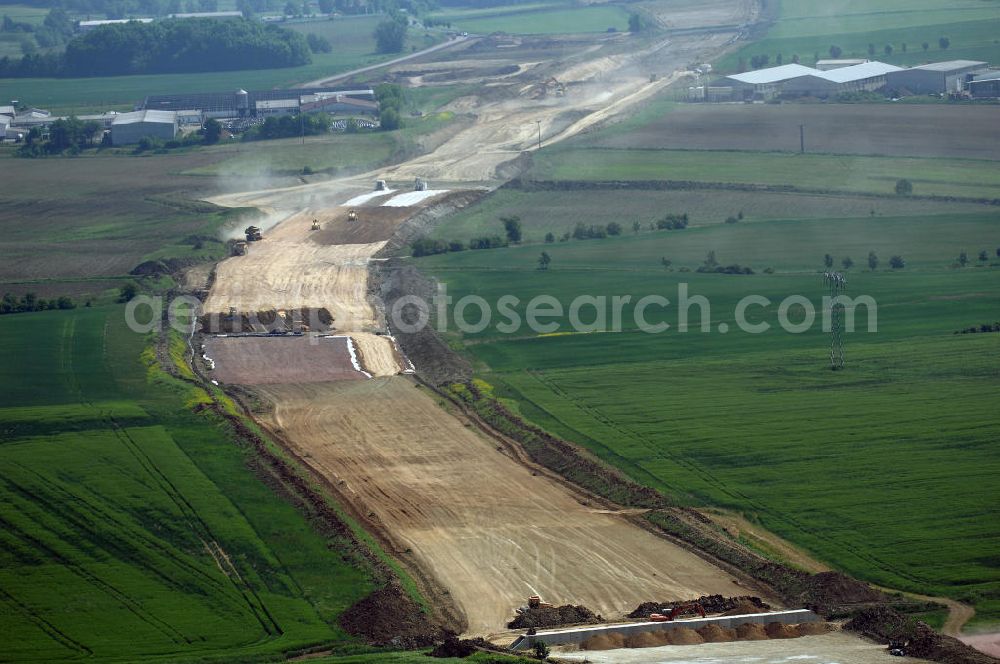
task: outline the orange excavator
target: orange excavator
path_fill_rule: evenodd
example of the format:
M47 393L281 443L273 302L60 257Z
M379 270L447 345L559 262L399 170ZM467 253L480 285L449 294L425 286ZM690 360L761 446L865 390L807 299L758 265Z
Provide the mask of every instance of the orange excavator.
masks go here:
M700 603L690 603L677 605L671 608L669 612L665 614L656 613L650 614L649 619L652 622L665 622L672 621L679 616L687 613L696 612L702 617L706 617L706 612Z

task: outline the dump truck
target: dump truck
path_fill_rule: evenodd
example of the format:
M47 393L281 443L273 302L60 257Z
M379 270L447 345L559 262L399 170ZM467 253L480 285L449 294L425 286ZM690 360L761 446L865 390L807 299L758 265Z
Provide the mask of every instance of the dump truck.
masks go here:
M419 177L415 179L414 187L414 191L426 191L428 188L426 181Z
M358 220L358 216L357 212L353 209L351 209L348 213L347 220L350 222L357 222Z
M313 219L312 221L311 228L312 231L320 230L320 224L318 220L317 219Z
M375 186L374 191L385 191L388 189L387 185L386 180L382 179L375 180Z
M261 228L254 226L248 226L245 230L246 241L249 242L259 241L262 240Z

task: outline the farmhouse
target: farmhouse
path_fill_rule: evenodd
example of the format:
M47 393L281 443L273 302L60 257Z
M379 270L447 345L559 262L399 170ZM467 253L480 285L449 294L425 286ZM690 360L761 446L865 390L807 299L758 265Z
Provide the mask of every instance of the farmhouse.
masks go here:
M887 84L890 89L915 94L931 94L960 93L965 89L966 83L974 78L974 74L985 71L989 68L986 62L965 60L955 60L943 62L930 63L887 74Z
M113 145L125 145L138 143L143 137L151 137L169 141L177 136L178 124L177 113L172 111L158 111L146 110L129 113L118 114L111 123L111 139Z

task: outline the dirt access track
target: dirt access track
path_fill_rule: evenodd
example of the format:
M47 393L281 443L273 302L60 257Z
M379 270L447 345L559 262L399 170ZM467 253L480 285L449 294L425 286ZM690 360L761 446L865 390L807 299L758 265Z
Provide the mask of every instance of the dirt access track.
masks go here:
M294 452L338 488L350 505L376 528L389 534L399 557L430 571L445 586L468 622L468 631L479 636L499 632L528 595L538 594L550 602L582 604L606 617L623 615L650 597L683 598L708 594L739 595L748 593L734 579L698 556L596 506L585 506L586 496L515 461L497 449L497 445L459 419L443 411L427 391L405 376L360 381L262 386L257 391L275 405L265 424L281 435Z

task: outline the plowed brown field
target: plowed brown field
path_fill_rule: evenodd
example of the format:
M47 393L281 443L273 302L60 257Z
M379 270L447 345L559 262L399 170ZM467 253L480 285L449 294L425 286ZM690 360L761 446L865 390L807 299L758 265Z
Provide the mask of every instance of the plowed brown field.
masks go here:
M343 490L357 511L375 521L421 567L434 573L466 616L470 634L498 633L529 594L539 594L551 602L582 604L607 617L621 615L649 597L684 598L708 593L745 594L733 578L694 554L629 523L624 517L584 505L584 496L510 459L472 428L440 409L428 392L403 376L362 381L264 386L259 391L276 406L269 424L281 433L296 453Z

